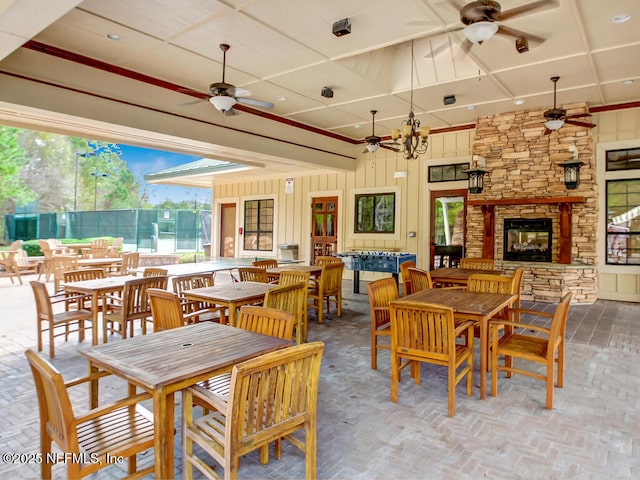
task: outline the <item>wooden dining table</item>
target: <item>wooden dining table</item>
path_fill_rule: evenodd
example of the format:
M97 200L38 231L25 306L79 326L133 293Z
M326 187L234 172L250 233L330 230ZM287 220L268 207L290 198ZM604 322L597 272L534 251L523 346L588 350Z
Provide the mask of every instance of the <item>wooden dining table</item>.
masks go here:
M461 285L463 286L468 284L468 279L471 274L500 274L503 272L499 270L482 270L472 269L450 268L438 268L429 272L432 280L435 284L448 285Z
M174 458L175 404L174 393L211 377L230 371L234 365L263 354L290 346L289 341L211 322L195 324L101 345L79 349L79 353L89 361L89 374L95 374L101 371L108 372L124 379L131 385L139 387L153 395L155 479L174 478ZM90 383L90 408L98 407L98 395L99 379Z
M293 264L295 265L290 265L267 268L266 271L268 275L278 276L284 271L310 272L311 277L318 277L322 271L322 267L315 265L297 265Z
M237 309L243 305L251 304L263 301L266 291L276 286L275 284L246 281L242 281L224 285L219 285L186 290L183 293L188 301L199 301L219 305L227 308L229 312L228 319L228 324L234 326L236 322Z
M75 282L61 282L60 284L64 289L66 293L78 293L91 296L92 330L93 328L92 339L92 345L98 345L98 316L100 309L100 304L99 300L106 294L117 292L123 290L125 282L137 278L134 276L121 276L119 277L109 277L98 279L87 280Z
M399 298L397 302L412 302L444 305L453 309L456 322L467 320L479 321L480 329L480 398L484 400L486 396L486 389L488 358L488 323L491 318L506 307L510 307L517 299L516 295L508 294L473 292L463 290L440 288L433 288L424 290Z

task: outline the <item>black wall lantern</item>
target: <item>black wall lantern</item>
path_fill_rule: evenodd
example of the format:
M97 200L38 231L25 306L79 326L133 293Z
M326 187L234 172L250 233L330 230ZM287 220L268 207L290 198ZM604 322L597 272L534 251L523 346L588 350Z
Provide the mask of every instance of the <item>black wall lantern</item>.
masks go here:
M474 194L478 194L483 191L484 183L484 175L489 172L486 170L481 169L477 167L470 169L462 171L468 174L468 189L470 193Z
M580 167L585 164L581 161L575 160L568 160L570 161L563 162L559 164L564 168L564 182L567 189L576 189L580 182Z

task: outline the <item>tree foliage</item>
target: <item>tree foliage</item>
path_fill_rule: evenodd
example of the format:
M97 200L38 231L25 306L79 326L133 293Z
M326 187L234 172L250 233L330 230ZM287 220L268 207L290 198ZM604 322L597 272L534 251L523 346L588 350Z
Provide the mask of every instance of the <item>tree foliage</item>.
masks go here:
M18 140L20 130L16 128L0 126L0 209L2 214L10 212L14 210L16 204L23 204L31 201L35 198L35 194L23 180L21 173L25 165L26 154L20 146Z

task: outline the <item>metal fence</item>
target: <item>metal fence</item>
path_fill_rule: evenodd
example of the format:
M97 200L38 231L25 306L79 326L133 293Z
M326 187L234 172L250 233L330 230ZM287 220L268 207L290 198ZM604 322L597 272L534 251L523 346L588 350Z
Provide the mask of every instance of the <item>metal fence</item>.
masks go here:
M15 240L28 240L40 238L69 238L80 239L107 236L124 238L124 244L139 251L174 251L202 251L204 244L210 243L211 211L207 210L137 209L123 210L87 211L60 213L47 213L15 214L5 215L5 240L9 242Z

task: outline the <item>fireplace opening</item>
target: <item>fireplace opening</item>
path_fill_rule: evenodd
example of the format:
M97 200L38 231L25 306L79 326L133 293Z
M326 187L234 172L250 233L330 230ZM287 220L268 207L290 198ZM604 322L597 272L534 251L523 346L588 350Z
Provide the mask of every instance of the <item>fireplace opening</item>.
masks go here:
M504 260L512 261L535 262L551 262L552 232L552 219L504 219L504 247L503 254Z

